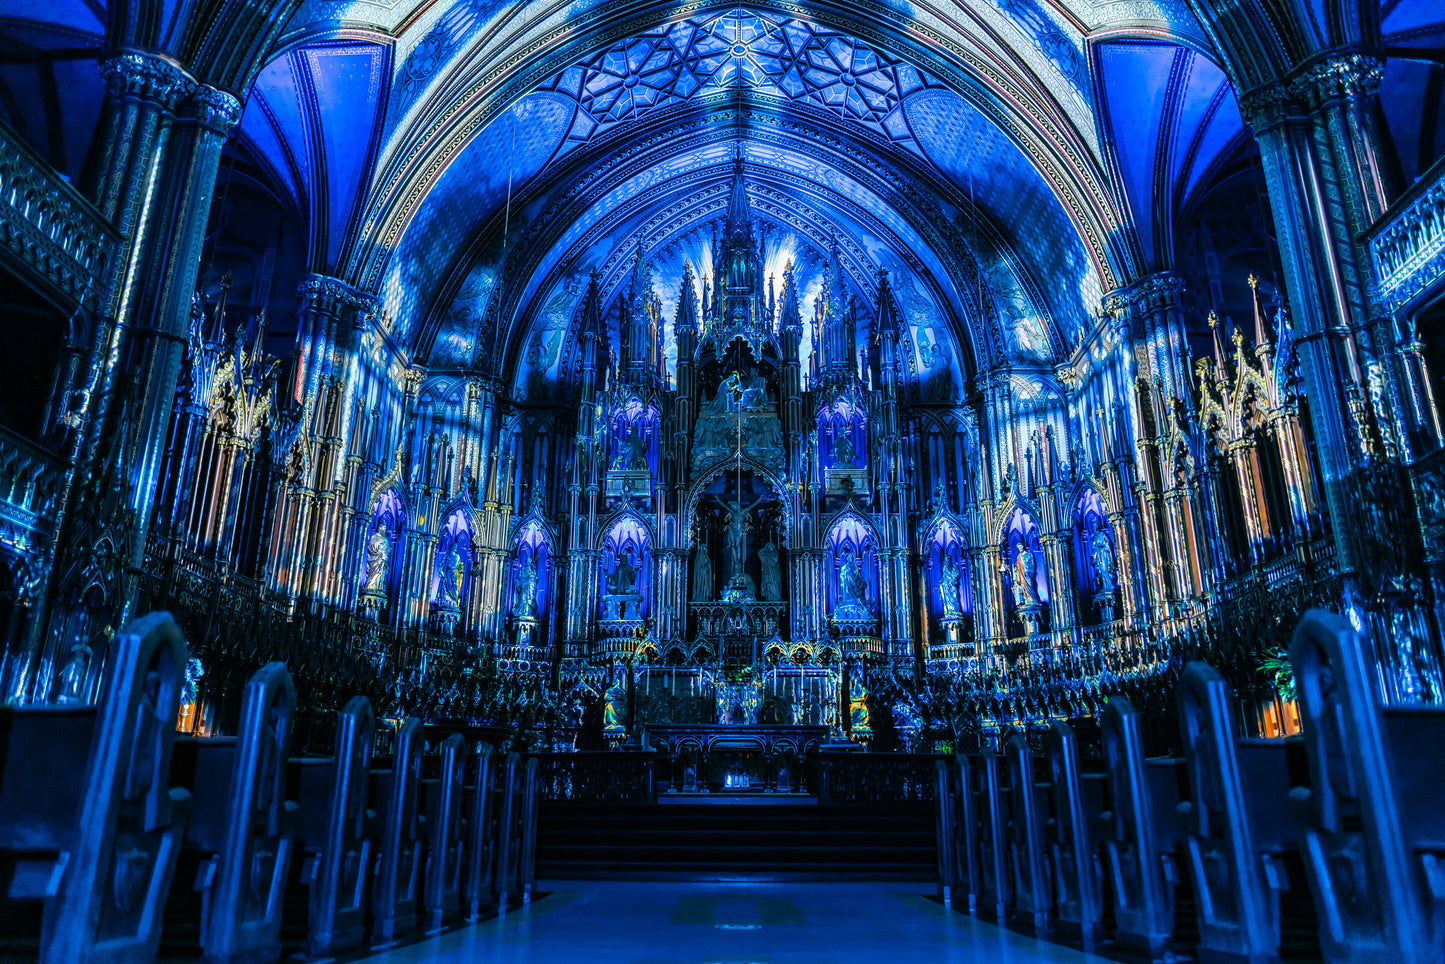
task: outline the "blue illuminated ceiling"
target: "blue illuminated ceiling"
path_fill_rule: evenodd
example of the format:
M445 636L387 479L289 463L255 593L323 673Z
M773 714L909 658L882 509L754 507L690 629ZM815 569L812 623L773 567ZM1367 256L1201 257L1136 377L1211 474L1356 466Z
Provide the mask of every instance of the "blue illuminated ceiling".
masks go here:
M1142 262L1149 270L1160 270L1173 264L1172 232L1175 216L1212 165L1239 144L1245 134L1236 99L1223 70L1195 51L1170 43L1129 40L1103 42L1094 49L1099 77L1100 121L1108 153L1116 167Z
M367 42L335 42L305 46L271 62L260 73L249 95L241 124L241 136L311 223L310 269L324 272L334 269L357 219L381 136L381 123L390 77L390 47Z

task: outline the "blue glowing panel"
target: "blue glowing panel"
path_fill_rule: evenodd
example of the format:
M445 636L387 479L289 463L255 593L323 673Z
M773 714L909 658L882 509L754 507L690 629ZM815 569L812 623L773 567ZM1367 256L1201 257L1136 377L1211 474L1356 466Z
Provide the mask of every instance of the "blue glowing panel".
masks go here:
M1077 231L1051 187L1020 148L962 97L948 91L926 91L910 96L904 104L912 128L932 162L999 224L1022 229L1006 239L1022 260L1042 304L1028 304L1026 338L1014 341L1009 347L1023 356L1034 353L1033 345L1048 331L1041 310L1054 322L1066 343L1072 344L1089 324L1088 311L1100 301L1100 284ZM1022 290L1023 280L1014 280Z
M387 70L388 48L373 44L349 44L307 48L300 53L305 56L314 94L314 116L322 144L327 186L327 264L334 264L345 239L347 225L366 177L374 139L378 134L378 116L382 107Z
M426 309L471 232L486 222L505 205L509 191L513 192L541 168L552 155L570 123L573 103L550 93L531 94L494 120L464 148L429 192L404 232L387 266L383 282L383 308L393 320L398 337L405 341L418 320L417 315Z

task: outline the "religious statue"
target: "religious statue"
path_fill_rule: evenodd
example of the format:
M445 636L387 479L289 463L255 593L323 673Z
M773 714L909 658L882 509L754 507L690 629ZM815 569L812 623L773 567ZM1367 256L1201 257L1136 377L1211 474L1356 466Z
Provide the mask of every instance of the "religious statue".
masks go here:
M1032 551L1028 549L1023 541L1019 540L1016 544L1016 555L1011 567L1012 589L1016 609L1022 610L1028 607L1037 607L1040 602L1035 585L1036 561Z
M833 458L835 466L856 466L856 452L851 441L849 432L846 428L836 436L833 448Z
M839 575L839 601L834 611L834 615L843 619L865 619L872 613L867 601L868 587L857 557L850 548L844 547L841 557Z
M465 564L454 540L441 561L438 600L441 605L456 607L459 603L465 571Z
M766 409L768 405L767 387L765 378L759 373L755 372L742 387L739 403L739 408L743 411L756 411Z
M868 702L868 689L859 675L852 675L850 682L849 701L850 721L849 730L856 735L866 735L871 732Z
M646 471L648 467L647 459L648 443L642 432L638 430L637 424L633 423L625 440L626 456L625 468L631 471Z
M781 593L779 557L777 547L771 539L758 552L762 572L761 579L761 594L764 601L773 602L780 601L782 597Z
M536 620L536 596L538 575L535 558L530 555L518 573L515 587L513 613L520 620Z
M367 577L362 592L385 593L390 560L391 548L390 540L383 528L377 528L368 541L366 564Z
M1091 557L1097 577L1099 593L1112 593L1115 588L1115 581L1113 547L1102 525L1101 526L1094 531L1091 542Z
M59 674L57 701L62 703L84 702L86 683L93 654L92 648L82 640L71 647L69 659Z
M617 733L625 730L624 716L625 710L623 705L626 699L625 688L620 679L612 682L605 691L603 716L604 732L609 733Z
M618 555L616 565L609 577L607 586L609 594L619 596L636 594L638 573L625 552Z
M693 602L711 602L714 590L714 578L711 558L707 541L704 539L699 541L693 552L692 564L693 576L693 587L692 598Z
M951 557L945 557L942 566L939 587L940 597L944 618L961 616L960 599L960 569Z

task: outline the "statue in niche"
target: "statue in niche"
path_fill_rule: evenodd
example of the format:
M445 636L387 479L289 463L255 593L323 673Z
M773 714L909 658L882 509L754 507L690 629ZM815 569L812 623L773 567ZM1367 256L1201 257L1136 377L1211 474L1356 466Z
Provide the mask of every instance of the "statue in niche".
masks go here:
M742 387L739 402L739 408L743 411L757 411L767 409L769 404L766 381L761 374L755 372Z
M465 565L455 539L440 562L440 580L438 602L445 606L458 607L465 573Z
M856 465L856 452L852 443L848 429L844 428L836 437L833 448L834 466L847 466L852 467Z
M608 591L612 596L636 595L638 574L627 553L622 553L618 555L616 564L608 579Z
M390 560L391 548L390 541L384 529L378 528L368 540L366 565L367 577L363 588L363 592L385 593Z
M944 618L961 616L960 599L960 584L961 574L958 566L951 557L945 557L942 565L939 589Z
M57 700L61 703L70 703L83 702L85 695L85 686L93 655L92 648L82 640L71 647L70 657L59 674Z
M1094 532L1091 541L1090 553L1097 577L1099 593L1112 593L1116 587L1115 578L1113 548L1104 527L1100 525Z
M850 681L849 701L850 731L855 734L865 735L871 732L867 687L859 675L853 675Z
M616 733L625 730L623 705L626 699L625 688L620 679L614 679L606 689L604 697L603 720L604 732Z
M872 615L867 600L867 583L860 566L858 557L850 547L843 547L839 572L839 602L834 611L836 617L844 619L862 619Z
M648 451L648 443L646 438L638 428L637 423L633 423L624 444L626 454L625 467L631 471L648 471L647 457Z
M538 582L538 574L535 558L529 556L517 576L513 613L518 619L529 621L536 619L536 594Z
M714 580L711 555L707 541L702 538L694 549L692 561L693 577L693 586L692 601L697 602L713 602Z
M762 571L761 582L761 596L764 601L772 602L781 601L781 593L779 555L778 550L771 538L758 553Z
M1016 544L1016 556L1011 568L1012 582L1012 589L1016 610L1040 606L1040 601L1035 587L1036 563L1033 552L1027 548L1021 538Z

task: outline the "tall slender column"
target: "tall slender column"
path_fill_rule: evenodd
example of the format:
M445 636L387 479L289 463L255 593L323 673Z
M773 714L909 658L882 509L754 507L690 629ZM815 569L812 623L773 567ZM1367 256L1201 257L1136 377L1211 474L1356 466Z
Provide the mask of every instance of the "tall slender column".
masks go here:
M1364 54L1349 51L1318 60L1291 77L1248 92L1241 99L1241 111L1257 140L1271 205L1324 484L1326 508L1332 520L1339 570L1346 575L1359 567L1359 540L1345 481L1371 452L1370 425L1361 423L1367 397L1360 357L1361 342L1368 343L1367 252L1354 240L1385 207L1373 129L1372 96L1381 79L1382 63Z

